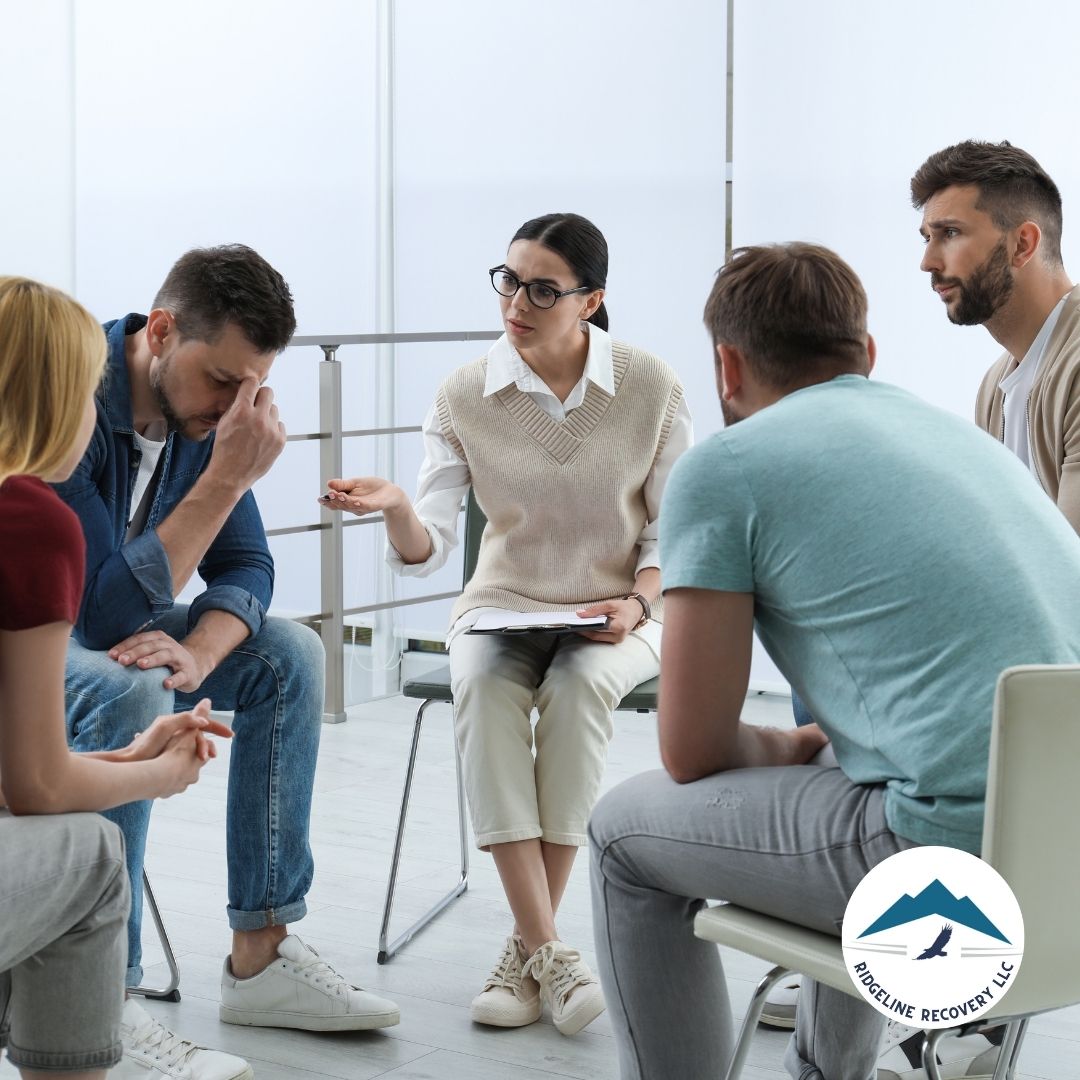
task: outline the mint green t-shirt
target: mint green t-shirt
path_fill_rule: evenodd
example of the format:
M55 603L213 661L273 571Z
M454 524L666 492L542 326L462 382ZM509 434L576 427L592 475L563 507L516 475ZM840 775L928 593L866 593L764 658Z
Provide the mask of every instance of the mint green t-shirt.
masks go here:
M1019 461L995 440L971 424L890 385L850 375L797 391L687 451L672 471L659 518L664 589L684 587L754 593L756 631L770 655L831 739L842 771L855 783L886 785L886 815L893 832L917 842L980 851L993 695L998 674L1012 664L1080 662L1080 539Z

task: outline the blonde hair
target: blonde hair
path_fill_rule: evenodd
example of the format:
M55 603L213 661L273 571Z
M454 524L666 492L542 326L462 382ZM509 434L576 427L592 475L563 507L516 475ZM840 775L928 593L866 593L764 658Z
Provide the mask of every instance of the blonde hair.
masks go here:
M80 427L87 401L100 382L106 359L106 341L102 328L84 307L60 290L26 278L0 275L0 483L9 476L22 474L46 477L55 473L69 456Z

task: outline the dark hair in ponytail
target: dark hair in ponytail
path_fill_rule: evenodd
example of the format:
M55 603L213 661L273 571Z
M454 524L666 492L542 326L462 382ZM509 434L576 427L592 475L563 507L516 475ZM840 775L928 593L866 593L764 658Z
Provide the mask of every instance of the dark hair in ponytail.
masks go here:
M510 243L520 240L536 241L562 257L577 276L581 285L591 289L605 289L608 265L608 250L606 240L598 228L586 218L572 213L552 213L528 221L518 229ZM608 327L608 317L605 305L602 301L588 321L606 331Z

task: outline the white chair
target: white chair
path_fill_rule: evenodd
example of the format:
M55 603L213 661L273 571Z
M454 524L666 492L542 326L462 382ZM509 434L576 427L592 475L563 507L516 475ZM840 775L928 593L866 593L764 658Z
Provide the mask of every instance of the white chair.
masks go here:
M1076 913L1080 890L1080 696L1080 665L1012 667L1001 674L995 697L981 858L998 870L1013 889L1025 919L1025 949L1021 968L1003 1001L972 1024L952 1029L964 1034L993 1021L1008 1025L993 1080L1012 1080L1030 1016L1080 1003L1080 924ZM730 904L706 908L696 916L694 930L698 937L737 949L775 964L756 989L743 1024L725 1080L738 1078L768 991L783 978L797 972L858 998L858 993L845 971L840 939ZM931 1080L940 1080L935 1049L948 1028L927 1032L922 1064Z

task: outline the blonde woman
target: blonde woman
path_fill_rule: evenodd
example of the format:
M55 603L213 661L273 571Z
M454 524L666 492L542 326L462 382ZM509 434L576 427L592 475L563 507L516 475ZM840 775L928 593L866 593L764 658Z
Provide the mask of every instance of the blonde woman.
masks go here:
M26 1080L62 1072L67 1079L98 1078L119 1061L129 893L121 837L115 826L92 812L134 800L169 796L187 788L214 751L205 734L229 732L210 718L206 699L190 712L159 718L123 750L75 755L67 748L64 719L64 668L68 639L82 593L84 551L80 523L45 483L69 477L87 445L95 423L94 392L104 367L106 339L88 311L59 291L22 277L0 277L0 878L0 1044Z

